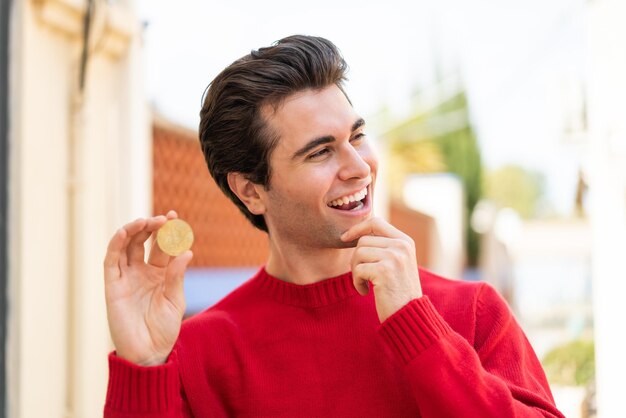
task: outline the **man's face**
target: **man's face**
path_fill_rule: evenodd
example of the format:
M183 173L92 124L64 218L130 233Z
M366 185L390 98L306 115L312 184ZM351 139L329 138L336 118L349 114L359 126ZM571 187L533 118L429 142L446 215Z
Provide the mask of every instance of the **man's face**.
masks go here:
M341 233L372 215L372 194L377 171L377 160L364 132L364 121L354 110L341 90L336 85L318 91L308 90L289 96L275 112L269 105L264 110L264 115L271 129L279 135L279 141L270 159L271 177L269 188L261 193L266 209L264 215L269 228L270 238L275 241L289 241L297 245L316 248L338 248L348 246L340 240Z

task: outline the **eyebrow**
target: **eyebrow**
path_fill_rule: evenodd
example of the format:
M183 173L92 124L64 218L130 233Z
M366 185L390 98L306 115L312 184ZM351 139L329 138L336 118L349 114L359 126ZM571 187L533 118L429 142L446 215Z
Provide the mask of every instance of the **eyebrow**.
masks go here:
M335 141L335 137L331 135L319 137L310 141L297 151L293 154L292 159L296 159L301 157L306 154L313 149L320 145L330 143ZM360 118L352 124L351 132L354 132L365 124L364 118Z

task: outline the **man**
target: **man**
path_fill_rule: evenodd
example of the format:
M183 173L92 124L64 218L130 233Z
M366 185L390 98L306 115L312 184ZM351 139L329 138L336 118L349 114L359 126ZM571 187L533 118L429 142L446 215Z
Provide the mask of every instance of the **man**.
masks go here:
M116 352L110 355L110 379L105 412L106 417L521 417L559 417L540 364L503 300L488 285L445 280L417 267L413 240L382 219L371 216L378 163L366 136L364 120L354 111L342 87L347 67L334 45L323 38L293 36L255 51L230 65L211 83L201 111L200 138L207 164L215 181L256 227L269 232L270 254L265 266L251 279L208 310L180 324L185 307L182 279L191 251L171 259L154 244L145 262L143 244L169 218L176 218L176 213L138 220L121 228L111 239L104 264L108 317Z

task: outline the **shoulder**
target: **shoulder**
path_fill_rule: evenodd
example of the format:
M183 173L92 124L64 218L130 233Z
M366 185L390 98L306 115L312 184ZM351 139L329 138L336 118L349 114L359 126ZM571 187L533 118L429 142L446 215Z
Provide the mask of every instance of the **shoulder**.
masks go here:
M482 281L466 281L449 279L436 274L425 269L420 269L420 278L424 295L428 296L433 305L451 327L469 341L473 341L477 333L483 328L489 328L488 323L507 321L512 315L506 302L492 286Z
M213 337L230 329L236 328L236 324L242 320L242 318L254 311L255 307L260 301L256 290L257 284L258 273L240 285L212 306L184 320L181 329L181 333L179 339L186 343L200 339L203 339L205 335L209 334Z
M444 305L452 310L455 306L464 308L476 300L488 285L484 282L474 281L470 282L461 280L445 278L421 267L419 271L423 294L428 295L434 305Z

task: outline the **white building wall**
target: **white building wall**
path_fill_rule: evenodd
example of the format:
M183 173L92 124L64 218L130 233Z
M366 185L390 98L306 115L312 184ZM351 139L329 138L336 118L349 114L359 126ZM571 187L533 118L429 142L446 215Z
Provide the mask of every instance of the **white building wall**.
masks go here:
M626 328L623 320L626 315L624 300L626 293L626 265L623 260L626 253L626 112L624 102L626 95L626 19L626 3L621 0L597 0L588 2L588 87L589 149L589 173L592 237L592 262L596 356L598 418L626 417L626 403L622 400L626 379L626 363L623 356L626 351Z
M86 2L78 0L25 0L13 2L10 58L10 181L9 210L10 236L8 378L9 416L13 418L62 417L84 418L101 416L107 383L107 354L111 347L106 318L102 273L102 262L109 237L126 220L151 213L151 157L149 121L140 79L141 65L140 26L126 2L96 2L86 86L82 101L77 89L82 36L81 31Z
M63 394L67 373L65 365L68 346L67 333L68 276L67 247L68 203L65 197L67 189L67 149L70 126L65 113L57 111L67 106L69 77L67 65L72 51L66 47L64 39L47 35L43 29L33 24L25 24L24 14L32 13L29 3L14 2L11 57L10 150L10 197L9 298L8 397L11 417L36 417L38 405L45 405L54 416L62 416L65 400ZM19 46L36 44L38 50Z

